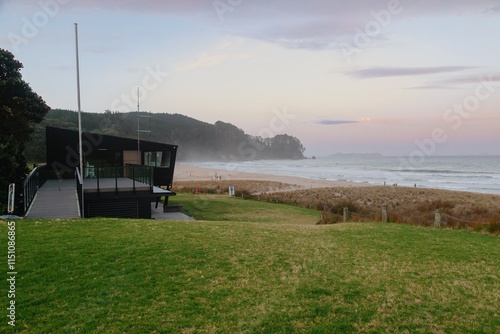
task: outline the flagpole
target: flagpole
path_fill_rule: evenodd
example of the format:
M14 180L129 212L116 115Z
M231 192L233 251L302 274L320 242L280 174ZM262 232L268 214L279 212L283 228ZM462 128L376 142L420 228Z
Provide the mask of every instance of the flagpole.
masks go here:
M77 91L78 113L78 118L79 140L79 164L81 183L81 201L82 205L81 212L81 217L84 218L84 181L83 183L84 177L83 166L82 143L82 136L81 113L81 108L80 89L80 85L79 62L78 39L78 24L74 22L75 30L75 35L76 57L76 64L77 86Z

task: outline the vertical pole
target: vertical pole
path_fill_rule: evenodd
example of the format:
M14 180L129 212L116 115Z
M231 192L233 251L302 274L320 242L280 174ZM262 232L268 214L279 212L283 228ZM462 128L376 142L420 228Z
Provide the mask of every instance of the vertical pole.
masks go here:
M438 228L441 227L441 212L438 211L440 210L436 210L436 212L434 214L434 228Z
M133 187L133 191L135 195L135 189L136 191L135 186L135 167L134 165L130 166L132 167L132 171Z
M435 212L435 219L434 226L435 228L439 228L441 225L441 215L439 210L438 208Z
M115 178L115 189L117 195L118 193L118 166L115 166L115 172L114 170Z
M348 219L348 209L349 208L345 207L343 209L343 222L346 223Z
M388 220L387 209L386 207L382 207L382 223L387 223Z
M8 196L7 211L9 215L12 215L14 213L15 207L15 183L10 183L9 185L8 192Z
M96 179L97 189L97 193L100 194L100 185L99 178L100 180L99 173L99 167L97 167L95 168L96 174Z
M137 89L137 150L138 160L137 164L140 165L142 164L141 160L140 145L140 111L139 92L139 86Z
M80 86L79 62L78 39L78 24L74 22L75 32L75 36L76 58L76 64L77 86L77 93L78 115L79 141L79 163L81 182L82 186L81 191L82 213L81 211L82 218L84 218L84 177L83 165L82 144L82 136L81 113L81 109Z

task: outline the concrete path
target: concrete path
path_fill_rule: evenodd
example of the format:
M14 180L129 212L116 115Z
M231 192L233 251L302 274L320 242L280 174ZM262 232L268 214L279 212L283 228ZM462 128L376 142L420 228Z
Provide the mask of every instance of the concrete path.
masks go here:
M47 180L43 186L39 189L33 202L25 217L30 219L39 218L80 218L77 197L75 179L69 180Z
M155 203L152 203L151 208L151 215L152 219L159 220L166 220L187 221L194 221L194 218L188 216L180 212L174 212L164 213L163 210L163 205L159 204L157 209L156 207L155 209Z

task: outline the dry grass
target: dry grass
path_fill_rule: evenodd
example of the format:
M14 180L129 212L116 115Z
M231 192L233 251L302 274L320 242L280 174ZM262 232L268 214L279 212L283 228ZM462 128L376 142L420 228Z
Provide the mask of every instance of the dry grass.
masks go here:
M203 181L177 182L175 191L183 192L190 191L194 187L198 188L202 193L227 194L227 186L235 186L238 196L264 201L275 202L316 209L323 212L323 223L333 223L341 221L342 212L344 207L348 207L350 212L350 221L381 221L381 208L386 206L388 213L388 219L391 222L428 226L433 226L435 211L439 209L442 215L442 224L447 227L456 228L466 228L478 231L484 230L496 234L500 233L500 196L485 194L431 189L383 186L353 187L339 187L296 190L297 186L278 182L260 181L231 181Z
M196 188L202 193L209 194L227 194L230 186L235 187L237 194L255 195L263 193L269 193L286 191L298 189L298 186L280 182L264 181L230 180L220 180L216 181L176 181L174 185L174 191L183 193L190 192Z

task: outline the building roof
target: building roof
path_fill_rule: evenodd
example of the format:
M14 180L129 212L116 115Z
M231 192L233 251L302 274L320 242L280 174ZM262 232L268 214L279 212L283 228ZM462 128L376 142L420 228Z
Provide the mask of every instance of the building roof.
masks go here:
M138 144L137 139L128 138L87 132L82 132L82 146L87 148L94 147L104 150L137 150ZM54 145L59 145L62 143L71 147L78 147L78 131L74 130L46 126L46 143L47 147ZM140 139L140 151L175 151L178 146L169 144L147 141Z

